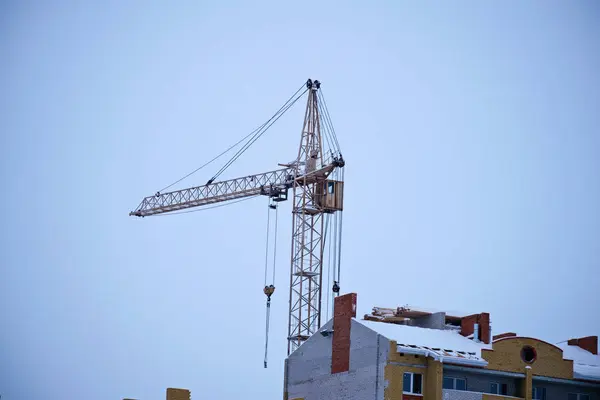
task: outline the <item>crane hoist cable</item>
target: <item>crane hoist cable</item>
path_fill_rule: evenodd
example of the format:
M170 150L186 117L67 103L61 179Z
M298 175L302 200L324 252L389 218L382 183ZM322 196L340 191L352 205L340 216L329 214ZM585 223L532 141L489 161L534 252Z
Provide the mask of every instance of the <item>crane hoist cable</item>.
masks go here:
M278 206L272 203L268 205L267 226L267 233L265 257L264 286L263 292L267 296L266 307L265 338L264 368L267 368L268 356L268 347L269 331L270 319L271 297L274 293L275 289L274 282L275 284L277 237L278 215ZM270 225L270 218L271 210L275 210L275 222L274 230L273 259L271 283L270 285L267 284L269 247Z
M304 83L279 109L271 118L255 129L247 135L210 160L179 179L159 190L157 193L158 194L168 189L192 175L215 161L236 147L249 138L254 136L266 126L278 115L280 116L277 119L284 113L289 109L288 103L305 87ZM305 93L303 93L300 97ZM293 102L297 101L297 99ZM264 130L268 129L268 127Z
M341 251L342 247L343 217L343 212L341 211L339 212L340 216L339 235L338 257L337 272L338 284L338 286L340 282L341 264ZM341 175L341 181L344 181L344 170L342 169L340 173Z
M333 270L331 263L331 254L332 240L330 239L328 243L328 251L327 274L327 291L326 295L327 301L327 308L326 319L328 322L329 318L330 300L331 294L330 290L331 286L331 277ZM331 224L331 215L328 213L327 218L325 236L325 243L327 243L326 238L327 240L327 232L329 232Z

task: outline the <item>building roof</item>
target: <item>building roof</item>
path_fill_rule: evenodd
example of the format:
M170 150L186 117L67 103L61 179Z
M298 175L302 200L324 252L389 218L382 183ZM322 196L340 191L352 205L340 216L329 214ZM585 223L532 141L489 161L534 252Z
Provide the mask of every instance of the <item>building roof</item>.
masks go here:
M455 330L449 330L431 329L397 324L354 319L359 323L368 328L389 339L397 342L397 351L409 354L418 354L435 358L444 363L483 367L487 365L487 361L481 355L483 349L492 349L492 345L474 341L461 335ZM600 381L600 355L595 355L579 347L564 343L557 346L563 350L563 359L573 360L574 378L589 380Z
M596 355L575 345L568 345L566 342L558 345L563 351L563 359L573 360L574 377L579 379L596 380L600 380L600 355Z
M481 349L491 349L491 345L474 341L463 336L454 330L445 330L425 328L381 322L358 320L356 321L383 336L389 339L397 342L398 351L410 354L418 354L430 356L443 362L473 366L486 366L487 362L481 356Z

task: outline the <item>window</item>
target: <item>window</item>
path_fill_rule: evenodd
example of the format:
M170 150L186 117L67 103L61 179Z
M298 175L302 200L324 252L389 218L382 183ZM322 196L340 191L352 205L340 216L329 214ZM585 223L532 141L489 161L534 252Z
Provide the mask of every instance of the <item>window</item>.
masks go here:
M529 364L533 363L536 359L537 355L535 350L533 347L529 346L524 346L521 351L521 357L523 361Z
M405 372L403 376L403 392L410 394L422 394L422 375L420 374L409 372Z
M503 395L507 395L508 390L507 385L506 383L500 384L501 383L492 382L490 388L490 393L495 394Z
M546 398L546 388L540 387L533 387L532 399L535 400L545 400Z
M466 390L466 381L464 378L444 377L443 380L443 388L447 389L462 390Z
M568 396L568 400L590 400L590 396L588 394L574 393L569 393Z
M328 182L328 192L329 194L333 194L334 192L334 186L335 186L334 182Z

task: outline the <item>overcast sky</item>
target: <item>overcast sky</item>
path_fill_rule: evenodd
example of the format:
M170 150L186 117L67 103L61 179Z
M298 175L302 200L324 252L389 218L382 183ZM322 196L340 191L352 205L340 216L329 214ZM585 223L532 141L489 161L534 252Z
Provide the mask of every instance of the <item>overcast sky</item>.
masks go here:
M260 198L204 212L140 219L127 216L146 197L204 163L266 120L308 78L319 79L347 162L341 289L358 293L359 315L376 306L418 305L429 308L491 312L494 333L511 331L555 342L577 336L600 335L600 6L591 1L562 1L450 2L425 7L419 2L297 2L294 6L280 2L2 2L0 9L0 160L2 176L0 258L0 392L2 400L164 398L165 387L190 388L194 399L277 399L282 395L283 362L286 352L291 203L281 205L277 279L272 312L269 369L262 369L265 299L262 291L267 199ZM227 178L268 171L296 156L303 114L303 104L293 109L222 176ZM182 182L177 188L202 184L221 166L217 163Z

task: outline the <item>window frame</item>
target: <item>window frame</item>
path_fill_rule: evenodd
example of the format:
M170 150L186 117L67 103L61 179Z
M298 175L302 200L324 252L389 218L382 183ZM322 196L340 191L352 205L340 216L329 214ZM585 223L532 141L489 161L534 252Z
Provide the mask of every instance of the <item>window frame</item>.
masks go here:
M331 195L335 194L335 182L331 181L329 181L327 182L326 193L329 195Z
M532 391L532 400L546 400L546 388L541 386L533 386ZM536 393L536 391L540 391L541 393L541 397L535 397Z
M442 387L446 389L452 390L467 391L467 379L463 377L449 376L444 376L443 379L451 379L452 381L452 388L445 388L443 382L442 383ZM460 381L464 381L464 389L458 389L457 386L457 381Z
M422 373L418 373L407 371L403 373L403 393L405 394L417 396L423 396L424 378L424 377ZM419 375L420 376L421 384L421 393L416 393L412 390L414 390L415 375ZM405 386L404 383L404 379L406 375L410 375L410 391L407 391Z
M491 382L490 383L490 394L494 394L502 396L507 396L508 394L508 384L494 381L493 381ZM498 390L494 392L492 389L492 385L496 385ZM502 388L506 388L506 392L504 394Z
M500 388L499 389L500 385L498 382L490 382L490 394L499 394ZM496 391L493 390L493 385L496 385Z

